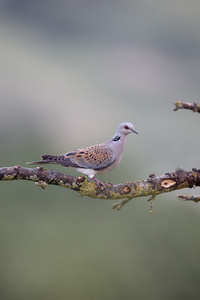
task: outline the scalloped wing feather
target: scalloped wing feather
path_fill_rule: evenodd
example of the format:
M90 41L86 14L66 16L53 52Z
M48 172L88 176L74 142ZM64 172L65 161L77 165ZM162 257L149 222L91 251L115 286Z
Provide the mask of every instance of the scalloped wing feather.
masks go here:
M90 168L95 170L99 170L103 169L107 167L114 162L115 158L115 155L111 148L107 146L103 145L94 145L96 146L92 146L82 149L81 149L71 152L65 154L65 159L63 160L70 160L73 165L74 166L80 168Z

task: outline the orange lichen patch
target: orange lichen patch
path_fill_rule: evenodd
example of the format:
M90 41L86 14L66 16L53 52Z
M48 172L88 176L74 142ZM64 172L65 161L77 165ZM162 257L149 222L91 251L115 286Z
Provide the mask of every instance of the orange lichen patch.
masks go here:
M79 183L84 182L85 178L86 177L80 176L78 176L76 180L76 183Z
M161 185L162 187L167 188L168 188L176 184L176 181L171 179L164 179L163 181L162 179Z
M43 166L37 166L36 169L42 171L43 170Z

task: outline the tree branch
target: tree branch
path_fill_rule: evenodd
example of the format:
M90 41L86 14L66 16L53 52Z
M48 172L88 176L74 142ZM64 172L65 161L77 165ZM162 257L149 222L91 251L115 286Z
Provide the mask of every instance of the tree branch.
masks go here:
M194 111L192 112L196 112L200 113L200 104L193 102L195 103L184 102L180 100L178 101L177 101L173 104L177 107L174 108L174 111L177 111L179 109L188 109Z
M181 169L178 169L174 172L165 174L161 176L155 176L154 174L150 174L147 180L136 181L131 183L116 184L106 183L104 187L99 188L94 182L89 181L83 176L75 177L57 172L53 170L46 170L42 167L32 168L26 168L19 166L15 166L9 167L0 168L0 180L27 180L34 181L36 185L42 187L43 189L49 185L56 185L78 191L83 196L87 196L92 198L107 199L122 199L117 203L113 204L113 209L121 209L127 202L136 197L151 196L150 200L154 200L155 196L164 193L185 188L191 188L196 186L200 186L200 170L194 169L190 171L185 171ZM185 198L184 200L193 200Z
M177 107L174 108L174 111L177 111L179 109L186 109L194 111L192 112L196 112L200 113L200 105L199 103L195 103L194 101L194 103L184 102L180 100L178 101L177 101L173 104ZM200 200L200 196L195 196L189 195L191 196L183 195L178 195L179 199L190 201L199 202Z

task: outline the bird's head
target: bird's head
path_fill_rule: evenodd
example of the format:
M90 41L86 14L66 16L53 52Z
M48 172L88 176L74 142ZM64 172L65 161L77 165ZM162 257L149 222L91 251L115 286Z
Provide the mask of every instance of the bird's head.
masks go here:
M121 123L118 128L117 131L118 134L121 135L128 135L130 133L134 133L138 134L138 133L134 128L133 124L128 122L124 122L126 123Z

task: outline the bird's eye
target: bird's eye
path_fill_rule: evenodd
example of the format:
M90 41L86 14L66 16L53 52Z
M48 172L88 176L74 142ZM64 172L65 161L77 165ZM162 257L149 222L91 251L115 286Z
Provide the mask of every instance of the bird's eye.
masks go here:
M130 128L126 125L125 124L124 129L129 130Z

